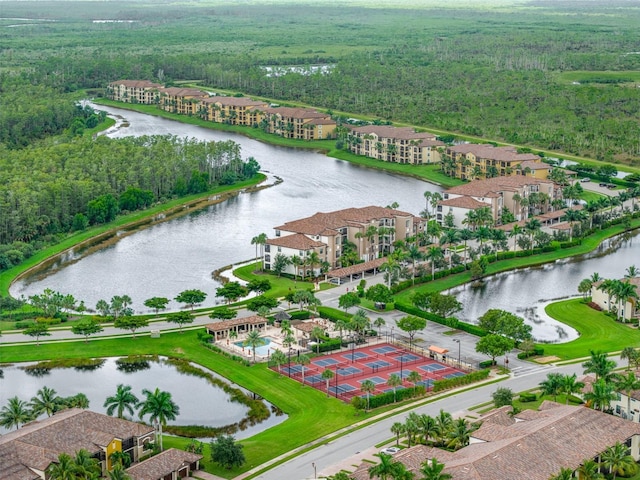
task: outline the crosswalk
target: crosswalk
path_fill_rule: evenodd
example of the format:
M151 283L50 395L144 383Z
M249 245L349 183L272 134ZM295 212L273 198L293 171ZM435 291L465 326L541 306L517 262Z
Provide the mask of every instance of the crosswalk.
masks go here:
M531 374L543 371L552 369L553 365L528 364L526 365L519 365L511 368L511 372L513 376L517 377Z

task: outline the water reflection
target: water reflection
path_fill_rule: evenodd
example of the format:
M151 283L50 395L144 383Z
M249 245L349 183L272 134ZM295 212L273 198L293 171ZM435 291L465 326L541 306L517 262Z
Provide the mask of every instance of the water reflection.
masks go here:
M215 289L220 285L211 278L211 272L217 268L254 257L255 249L249 240L261 232L273 236L273 227L297 218L344 208L399 203L399 208L416 214L424 208L424 190L441 191L440 187L415 179L369 169L331 158L316 152L268 145L239 135L213 131L165 119L108 107L103 110L124 116L131 125L114 132L111 136L166 134L209 140L233 140L241 144L243 157L255 156L264 170L283 179L283 183L270 188L241 194L223 203L151 227L125 237L103 249L80 258L83 252L76 251L68 255L63 267L52 265L47 272L24 279L13 286L10 292L16 297L38 294L46 288L72 294L93 308L99 299L109 299L115 295L129 294L136 312L149 312L141 303L154 295L172 299L183 290L197 288L209 293L205 305L212 305L216 302ZM180 306L173 301L168 308L176 309Z
M636 234L620 236L605 241L591 254L565 259L538 267L532 267L503 273L487 278L483 286L474 289L469 283L451 291L463 305L463 311L458 314L461 320L473 323L489 309L504 309L524 317L533 328L533 336L540 341L567 341L577 338L577 332L571 328L560 324L546 315L543 308L549 303L578 295L577 288L582 279L591 277L594 272L598 272L602 278L622 278L627 267L640 261L640 244Z
M143 389L153 390L157 388L171 393L174 401L180 408L180 414L171 425L201 425L220 428L230 427L237 438L246 438L285 420L286 416L277 410L264 421L257 421L249 416L249 407L238 402L230 392L234 387L222 378L214 376L226 389L213 384L204 377L212 373L192 366L189 373L180 373L180 367L153 357L146 358L124 358L97 359L82 365L69 364L66 368L55 368L56 362L40 362L35 364L3 366L0 384L2 395L2 407L8 398L18 396L21 400L28 401L44 386L54 389L60 397L68 397L83 393L88 398L90 409L104 414L107 410L103 405L106 398L114 394L118 384L133 385L132 392L140 399L144 398ZM273 412L273 406L263 401L267 412ZM201 372L194 376L197 369Z

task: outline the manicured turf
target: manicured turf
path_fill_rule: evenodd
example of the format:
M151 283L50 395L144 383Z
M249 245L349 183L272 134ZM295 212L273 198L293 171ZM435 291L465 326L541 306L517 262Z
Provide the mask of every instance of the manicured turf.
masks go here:
M290 451L311 441L366 418L363 413L356 417L354 408L334 398L327 398L325 393L309 387L303 387L298 383L267 369L265 363L247 367L206 349L198 341L194 330L180 334L176 333L164 334L156 339L145 337L104 340L92 340L87 344L80 342L52 343L43 344L39 347L9 346L0 348L1 362L6 363L63 358L99 357L142 354L155 354L186 358L218 373L276 405L290 417L282 424L242 441L247 461L243 468L229 471L217 468L210 462L205 462L207 471L229 478L262 464L272 458ZM172 438L165 444L185 447L189 440Z
M590 350L600 350L610 352L622 350L626 346L640 347L640 331L636 328L615 321L603 312L599 312L591 308L580 299L573 299L565 301L553 303L547 306L545 310L551 317L574 328L580 332L580 337L573 341L561 344L552 344L544 345L545 355L553 355L565 359L577 358L588 356Z

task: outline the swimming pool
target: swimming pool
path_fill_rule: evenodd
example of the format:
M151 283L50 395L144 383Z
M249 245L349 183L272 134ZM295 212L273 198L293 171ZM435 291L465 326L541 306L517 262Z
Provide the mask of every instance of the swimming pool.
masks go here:
M271 347L270 345L273 339L269 337L261 337L265 344L256 347L255 351L256 355L267 356L269 351ZM237 346L241 348L245 347L245 350L252 351L252 347L245 346L243 341L233 343Z

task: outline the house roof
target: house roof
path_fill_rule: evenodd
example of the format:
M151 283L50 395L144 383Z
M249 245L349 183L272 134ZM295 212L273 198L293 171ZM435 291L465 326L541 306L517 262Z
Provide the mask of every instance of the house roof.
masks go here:
M287 107L270 107L265 109L265 112L271 114L276 114L288 118L304 119L319 118L330 118L330 114L322 113L312 109L299 108Z
M170 448L150 458L136 464L126 469L127 474L134 480L156 480L161 479L170 474L177 471L185 466L198 461L204 457L201 455L172 448Z
M516 148L511 146L506 146L496 147L490 144L462 144L450 147L446 151L453 153L465 154L470 153L480 158L487 159L510 162L515 161L525 161L529 160L534 161L540 161L540 157L534 154L528 153L518 153Z
M131 88L162 88L163 85L155 83L145 80L120 80L109 83L111 85L120 85Z
M228 330L229 328L241 325L253 325L266 324L267 320L263 317L258 315L239 318L212 323L206 325L206 329L209 331L221 331Z
M513 176L504 176L472 181L468 183L464 184L449 189L444 193L482 197L486 197L492 194L494 195L504 191L510 191L527 186L554 183L550 181L518 175Z
M449 452L421 445L403 450L394 456L394 460L401 462L415 472L426 459L436 458L445 465L444 472L452 474L454 480L509 480L519 478L531 480L546 480L564 468L577 469L586 458L592 458L617 442L624 442L629 438L640 434L640 424L587 408L564 405L545 401L538 410L516 415L510 420L503 415L481 418L482 425L472 436L477 441L455 452ZM353 477L360 480L368 479L367 466L362 465Z
M73 456L77 451L84 449L91 453L101 451L115 438L122 440L132 437L141 437L155 432L152 427L86 410L76 409L68 409L57 413L51 417L30 423L17 430L0 436L0 462L3 480L29 480L34 478L32 469L45 470L49 464L57 460L59 454L66 453Z
M468 196L462 196L443 200L438 202L438 205L454 207L472 210L480 209L481 208L490 207L491 205L484 202L479 201L472 197Z
M162 88L161 93L169 96L182 97L208 97L209 95L205 92L197 89L191 88L171 87L166 88Z
M277 230L281 230L310 235L327 235L328 232L332 235L338 234L336 229L344 227L350 224L364 224L386 218L401 217L414 217L409 213L393 209L375 206L369 206L360 208L351 208L327 213L319 212L310 217L289 222L274 228Z
M367 125L351 128L352 132L354 132L365 135L370 134L376 135L380 138L386 138L402 140L435 140L437 135L425 132L416 132L413 128L407 127L397 127L385 125Z
M266 244L300 250L309 250L318 247L326 246L324 243L312 239L301 233L294 233L294 234L281 237L277 237L272 239L267 239Z
M267 102L256 100L246 97L235 97L217 96L210 99L214 101L211 103L218 103L224 106L262 106L266 107L268 104Z
M313 321L305 321L307 322L292 323L292 327L300 331L307 333L311 333L314 328L322 328L320 329L325 330L328 328L317 322Z
M383 257L357 264L346 267L335 269L327 273L327 276L331 278L338 278L347 277L354 274L357 274L378 268L382 265L387 261L387 257Z
M528 168L531 170L548 170L552 168L552 166L546 162L542 162L538 156L537 160L526 160L521 163L522 170L523 169Z

